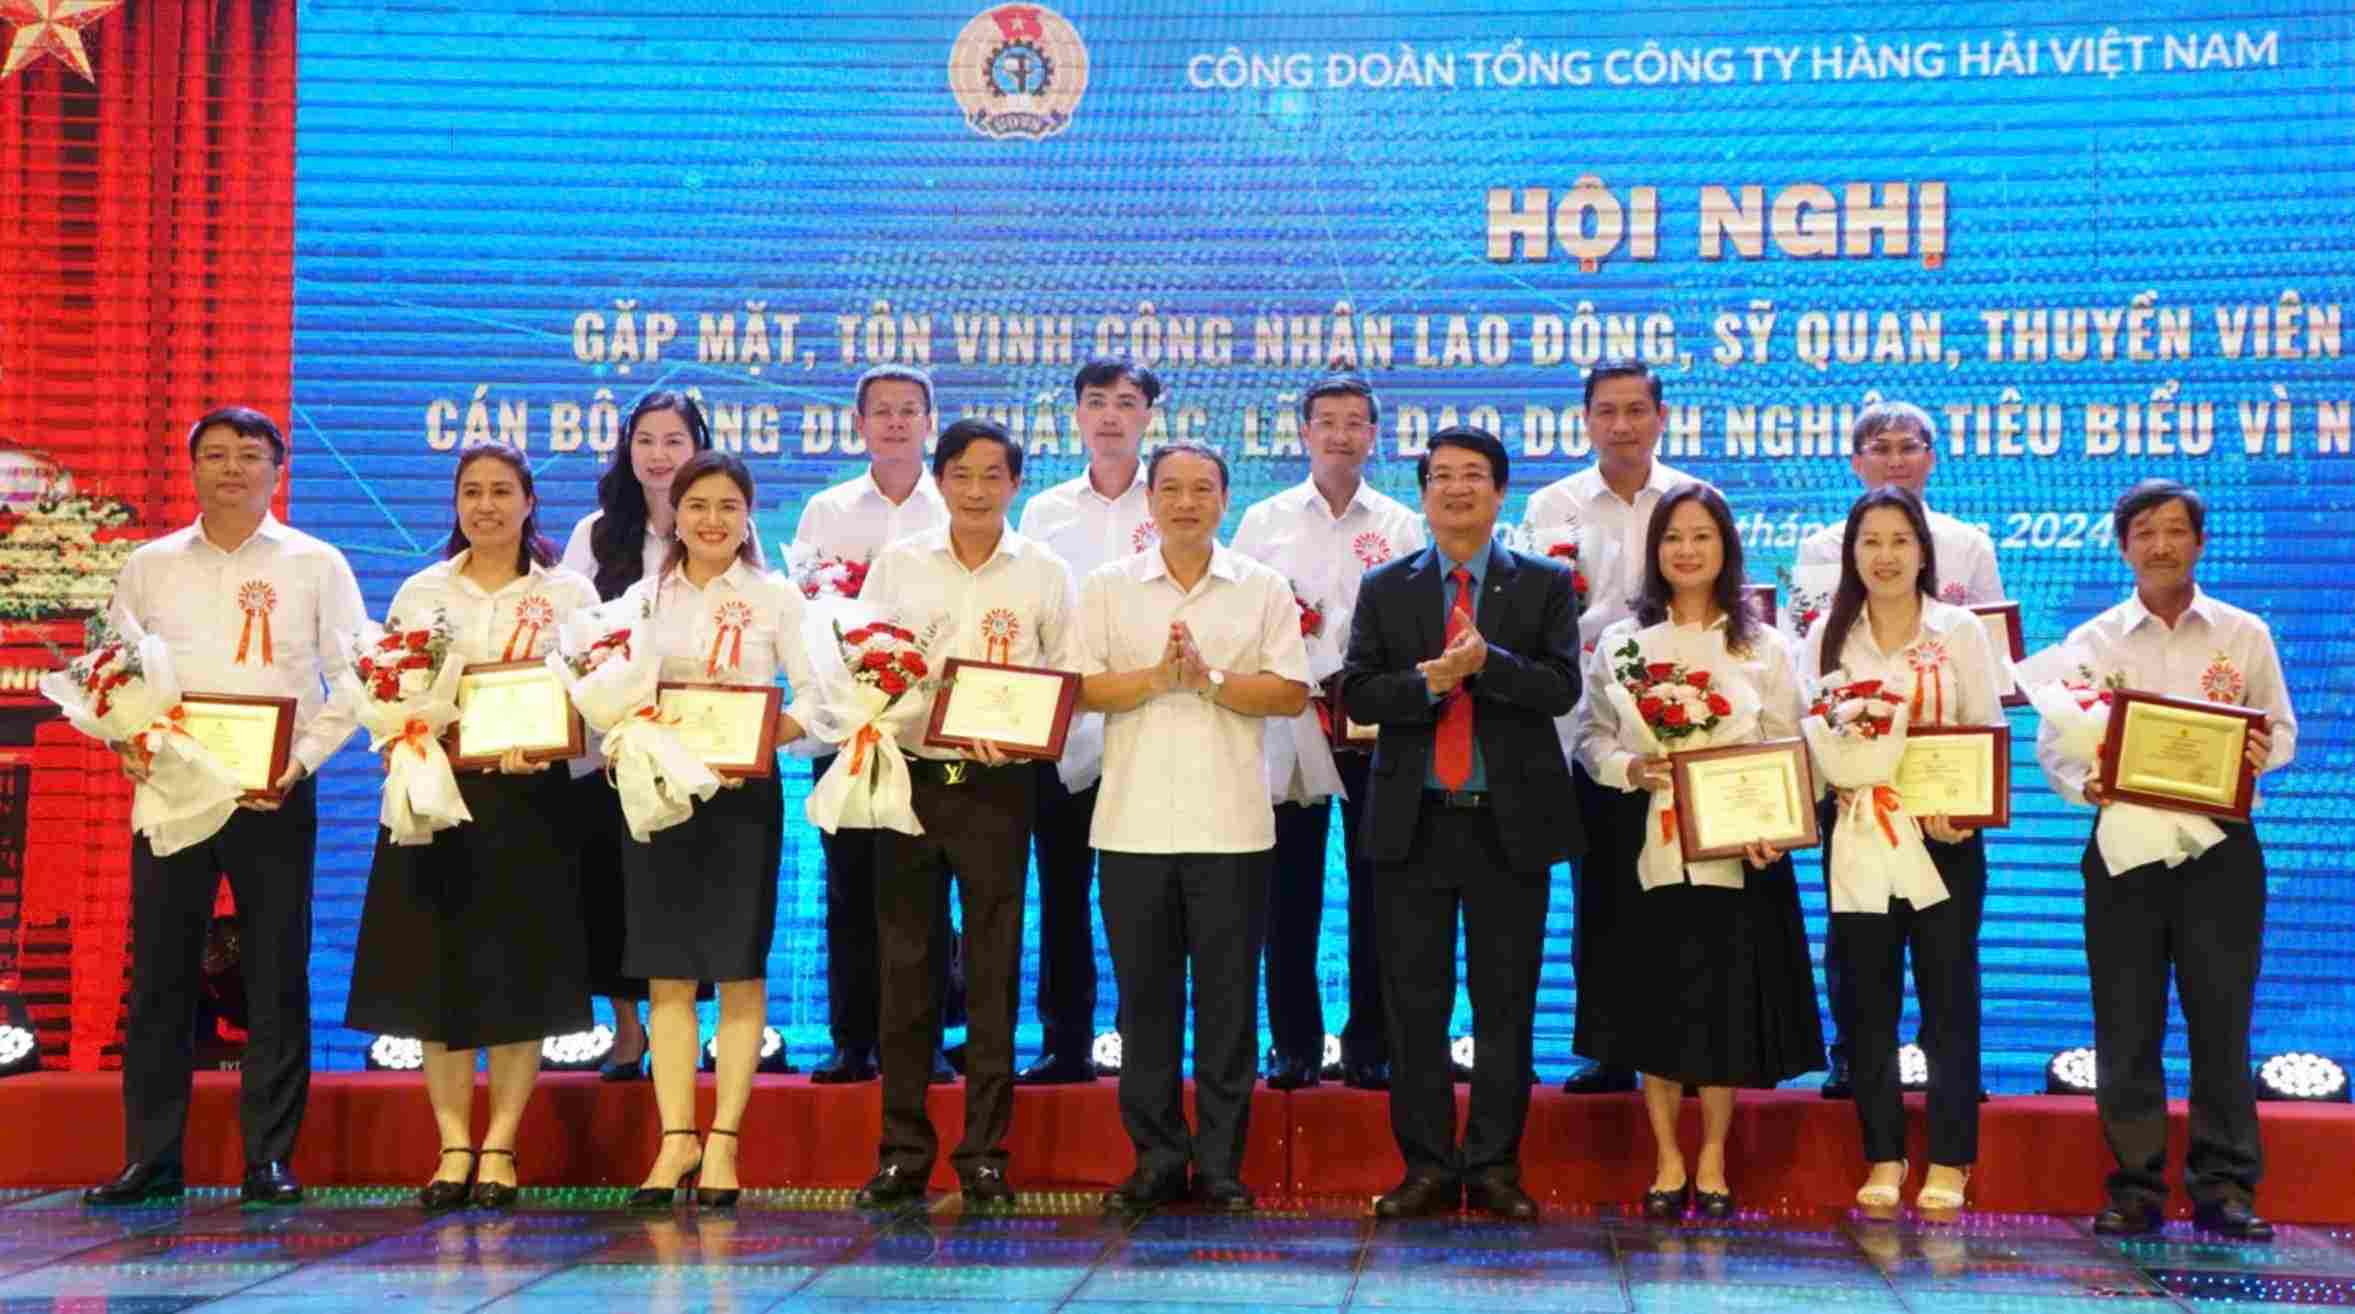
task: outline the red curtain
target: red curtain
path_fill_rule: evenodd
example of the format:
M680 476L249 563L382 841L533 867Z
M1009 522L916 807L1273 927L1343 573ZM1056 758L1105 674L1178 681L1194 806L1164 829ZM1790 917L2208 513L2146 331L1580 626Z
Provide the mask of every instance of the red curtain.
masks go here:
M130 0L81 31L95 83L47 58L0 83L0 450L20 469L46 461L70 475L78 493L122 500L137 512L140 537L171 531L193 517L183 436L195 416L231 401L255 406L290 425L296 0ZM22 843L22 920L27 982L51 1064L98 1068L119 1031L127 926L128 794L104 757L54 722L36 726L40 702L14 687L0 694L0 714L25 722L0 755L30 769Z

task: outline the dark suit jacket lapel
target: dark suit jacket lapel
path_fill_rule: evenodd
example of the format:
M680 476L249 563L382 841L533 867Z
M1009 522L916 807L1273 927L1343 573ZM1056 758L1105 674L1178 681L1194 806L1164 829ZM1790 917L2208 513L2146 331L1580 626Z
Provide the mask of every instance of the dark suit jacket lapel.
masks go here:
M1436 547L1426 547L1416 560L1408 579L1408 591L1415 603L1417 632L1421 643L1422 660L1438 656L1444 649L1444 610L1446 603L1446 583L1440 569L1440 557Z
M1510 609L1510 592L1514 588L1519 567L1514 555L1496 542L1489 545L1483 590L1475 611L1476 625L1483 636L1493 636L1494 626L1501 621Z

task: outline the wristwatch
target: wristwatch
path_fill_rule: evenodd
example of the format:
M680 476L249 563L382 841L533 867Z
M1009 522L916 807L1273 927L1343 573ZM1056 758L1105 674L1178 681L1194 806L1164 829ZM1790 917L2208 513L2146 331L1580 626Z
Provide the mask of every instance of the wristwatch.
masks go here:
M1222 669L1213 668L1207 671L1207 684L1200 692L1204 699L1215 702L1217 696L1223 688L1226 681L1226 674Z

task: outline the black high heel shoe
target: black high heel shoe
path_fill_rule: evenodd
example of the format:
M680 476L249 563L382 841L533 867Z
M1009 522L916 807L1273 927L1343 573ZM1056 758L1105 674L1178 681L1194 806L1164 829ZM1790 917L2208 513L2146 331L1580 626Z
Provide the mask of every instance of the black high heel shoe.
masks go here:
M1735 1216L1735 1201L1730 1189L1724 1192L1695 1191L1696 1211L1700 1217L1715 1221L1729 1220Z
M670 1187L643 1187L636 1190L628 1197L624 1207L638 1211L664 1211L671 1207L678 1192L691 1187L700 1170L701 1158L699 1154L697 1161L677 1177ZM681 1136L696 1137L697 1133L693 1129L677 1130L665 1129L663 1137Z
M696 1203L700 1209L733 1209L737 1204L742 1188L721 1188L699 1187L696 1192ZM736 1130L722 1129L715 1126L710 1131L710 1135L738 1139L739 1134Z
M1643 1215L1646 1219L1656 1221L1676 1221L1684 1218L1689 1206L1690 1188L1689 1184L1668 1190L1647 1190L1643 1202Z
M461 1207L466 1201L473 1183L478 1155L469 1147L443 1147L441 1154L445 1156L454 1153L467 1154L470 1160L468 1172L465 1179L459 1181L431 1180L418 1193L418 1203L429 1214L443 1213Z
M511 1209L519 1199L519 1188L513 1184L487 1182L478 1180L472 1191L472 1204L478 1208L496 1210ZM480 1158L495 1155L507 1157L513 1163L515 1156L512 1149L485 1149L478 1154L478 1178Z

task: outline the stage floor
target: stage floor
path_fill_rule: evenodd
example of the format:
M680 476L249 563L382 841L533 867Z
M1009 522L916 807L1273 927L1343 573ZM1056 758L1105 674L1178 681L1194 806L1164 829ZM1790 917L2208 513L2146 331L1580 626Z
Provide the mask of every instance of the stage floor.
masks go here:
M2355 1231L2287 1227L2272 1246L2225 1245L2174 1223L2157 1238L2122 1245L2093 1239L2082 1219L1977 1215L1950 1229L1863 1222L1832 1215L1751 1216L1725 1225L1654 1225L1605 1213L1547 1216L1529 1225L1462 1219L1377 1224L1363 1217L1364 1200L1269 1201L1261 1214L1240 1217L1161 1212L1136 1221L1098 1216L1093 1193L1032 1193L1015 1215L965 1216L953 1194L881 1217L848 1211L844 1192L752 1192L734 1213L624 1214L618 1189L530 1190L516 1213L421 1216L406 1189L326 1188L296 1209L242 1209L227 1190L201 1189L173 1208L85 1211L73 1192L8 1192L0 1209L0 1311L87 1314L266 1311L294 1314L491 1311L591 1312L958 1311L1330 1310L1774 1311L2002 1314L2027 1311L2329 1309L2355 1304Z

